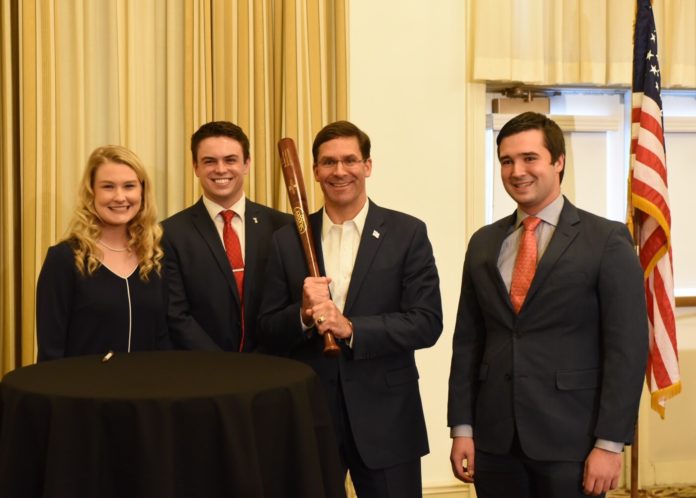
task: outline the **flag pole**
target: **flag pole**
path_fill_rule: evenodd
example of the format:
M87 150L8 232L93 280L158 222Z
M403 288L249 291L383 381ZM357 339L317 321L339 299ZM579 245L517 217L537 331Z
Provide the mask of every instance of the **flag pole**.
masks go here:
M640 247L638 235L638 221L632 202L632 190L631 181L633 170L633 140L629 152L629 166L627 196L627 215L626 219L629 226L629 230L633 239L637 255L640 256ZM634 432L634 438L631 447L630 470L630 498L639 498L640 489L639 486L639 425L640 415L637 415ZM635 35L637 18L638 14L639 3L637 0L635 4L634 21L634 53L635 51ZM633 90L635 87L635 71L632 71L631 98L630 106L633 110ZM633 118L631 118L631 125L632 127ZM631 130L631 138L633 134L633 130ZM632 65L636 63L634 60Z
M636 422L634 440L631 446L631 456L630 479L630 494L631 498L638 498L640 493L638 475L639 453L639 441L638 422Z
M676 339L676 326L671 239L671 213L668 200L666 153L664 139L664 122L662 114L661 85L656 29L651 0L636 0L636 12L634 29L633 73L631 99L631 154L628 187L627 223L630 227L644 274L651 341L646 378L652 408L665 418L665 401L680 392L681 387ZM631 458L631 497L637 497L639 492L638 477L638 443L639 435L637 419Z

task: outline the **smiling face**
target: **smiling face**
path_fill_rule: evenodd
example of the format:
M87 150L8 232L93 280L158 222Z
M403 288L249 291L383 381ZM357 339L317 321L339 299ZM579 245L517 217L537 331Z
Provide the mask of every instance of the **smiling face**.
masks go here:
M115 227L127 225L137 214L140 210L142 205L142 185L135 172L129 165L107 161L96 168L92 187L94 194L94 207L103 225Z
M242 197L244 185L244 177L249 171L251 159L244 160L242 146L237 140L224 136L214 136L202 140L198 146L197 157L194 163L194 170L206 197L224 208L229 208Z
M517 203L520 208L528 214L532 215L536 214L560 195L560 174L564 167L565 156L561 154L556 161L552 163L551 154L545 145L543 132L538 129L530 129L506 137L500 142L498 151L501 168L501 176L505 190Z
M372 163L370 158L364 159L361 153L357 137L338 137L323 143L318 147L317 160L313 168L315 179L320 185L325 198L325 206L328 214L334 223L341 223L346 220L353 219L364 205L367 199L365 179L371 175Z

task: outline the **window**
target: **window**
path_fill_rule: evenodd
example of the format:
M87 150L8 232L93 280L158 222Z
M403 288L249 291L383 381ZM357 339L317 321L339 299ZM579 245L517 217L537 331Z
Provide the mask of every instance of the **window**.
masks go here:
M631 98L630 92L622 89L565 89L554 89L554 95L550 96L550 114L565 132L567 153L565 174L562 186L563 193L581 208L611 219L625 221L627 197L627 180L629 167ZM663 107L672 226L672 238L675 275L675 296L696 296L696 237L693 233L693 214L696 209L696 167L691 166L689 161L696 142L696 92L663 91ZM511 213L516 206L505 192L499 179L499 165L496 155L495 140L500 129L513 115L490 113L492 98L503 98L503 94L492 91L488 94L489 108L486 138L487 153L486 168L486 221L489 223Z

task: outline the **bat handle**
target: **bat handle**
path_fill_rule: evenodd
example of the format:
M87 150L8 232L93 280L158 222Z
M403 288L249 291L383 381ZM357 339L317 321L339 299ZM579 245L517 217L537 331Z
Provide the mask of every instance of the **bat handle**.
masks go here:
M329 330L323 335L324 341L324 345L323 354L325 357L334 358L340 355L340 349L333 334Z

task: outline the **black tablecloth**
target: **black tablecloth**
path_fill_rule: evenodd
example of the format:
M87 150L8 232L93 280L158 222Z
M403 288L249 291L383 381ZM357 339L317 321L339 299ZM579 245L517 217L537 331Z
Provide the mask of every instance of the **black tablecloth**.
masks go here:
M0 497L149 497L304 497L345 496L335 442L321 385L311 369L295 361L255 354L191 352L168 352L117 354L105 364L98 356L75 357L21 368L6 375L0 384Z

